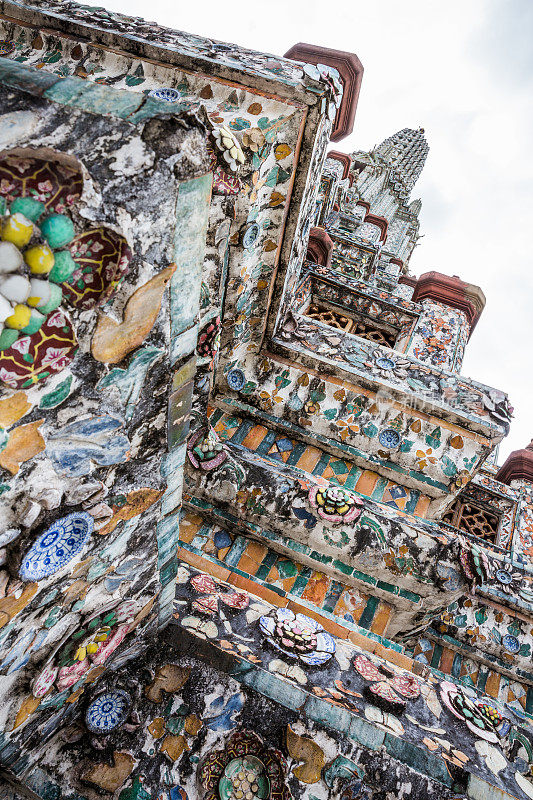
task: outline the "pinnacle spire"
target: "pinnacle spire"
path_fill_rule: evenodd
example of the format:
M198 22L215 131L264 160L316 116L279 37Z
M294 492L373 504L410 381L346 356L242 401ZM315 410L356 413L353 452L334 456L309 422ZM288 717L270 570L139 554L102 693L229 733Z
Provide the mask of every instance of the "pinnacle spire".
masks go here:
M429 151L429 147L425 137L423 128L415 129L405 128L386 139L374 149L374 153L378 155L391 166L406 195L410 193L422 171Z

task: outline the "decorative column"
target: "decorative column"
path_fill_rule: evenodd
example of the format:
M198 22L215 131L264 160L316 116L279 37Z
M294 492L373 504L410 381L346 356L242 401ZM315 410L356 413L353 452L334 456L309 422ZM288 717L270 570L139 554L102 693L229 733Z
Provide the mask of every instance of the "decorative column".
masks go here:
M518 500L511 551L513 558L531 566L533 562L533 439L526 448L511 452L504 463L495 476L496 480L509 486L516 491Z
M421 275L414 288L412 300L421 304L422 313L407 345L406 352L422 361L445 370L460 372L465 346L485 306L485 296L479 287L466 283L456 276L448 276L433 271Z

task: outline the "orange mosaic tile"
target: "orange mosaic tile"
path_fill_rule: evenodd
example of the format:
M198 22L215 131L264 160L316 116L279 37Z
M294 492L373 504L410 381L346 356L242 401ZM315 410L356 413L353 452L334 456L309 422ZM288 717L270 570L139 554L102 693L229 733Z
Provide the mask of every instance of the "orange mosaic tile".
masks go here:
M442 654L440 660L439 669L446 674L451 674L451 671L455 655L455 652L447 648L443 648Z
M331 582L331 579L322 573L315 571L309 580L302 596L302 598L319 606L322 606Z
M370 653L374 653L378 643L370 639L355 631L349 631L347 636L348 640L358 647Z
M349 587L343 591L335 607L334 612L337 616L342 618L346 614L350 614L355 623L358 622L368 601L369 596L363 594L353 587Z
M425 516L430 502L429 498L419 495L418 491L407 488L392 481L385 481L372 470L361 471L350 459L343 459L328 454L316 447L308 445L302 447L303 443L268 428L240 417L223 413L215 424L215 430L223 440L236 440L248 449L268 456L282 463L290 463L307 472L316 474L338 485L348 485L348 487L397 509L399 513L415 513L419 516ZM294 461L296 454L301 452L298 461Z
M250 540L237 565L238 568L251 575L255 575L264 558L269 551L268 547L257 542Z
M492 697L497 698L499 693L501 678L502 676L498 673L490 671L485 687L485 693Z
M256 596L277 607L284 607L288 605L288 599L282 596L262 585L235 573L230 573L229 577L225 580L237 588Z
M394 664L397 666L409 671L413 671L413 659L412 659L404 654L388 648L377 642L376 641L376 646L373 652L377 655L389 662Z
M243 447L255 451L259 446L268 432L267 428L261 425L256 425L250 430L244 439L242 443Z
M421 494L414 511L414 515L425 519L430 503L430 498Z
M296 465L300 469L304 470L311 473L318 463L322 455L321 451L315 447L309 446L300 457Z
M285 578L281 577L279 571L277 564L274 564L271 568L266 578L266 582L281 587L285 592L290 592L302 569L302 565L298 564L293 564L296 570L296 574Z
M369 470L364 470L362 474L359 478L354 489L358 492L370 496L379 478L378 474Z
M392 609L387 603L380 602L371 625L370 630L379 635L384 635L391 617Z
M180 541L190 544L193 540L203 523L203 519L198 515L187 513L180 521L179 531Z
M180 547L177 552L178 561L179 560L183 561L196 568L204 572L211 574L213 577L222 581L228 581L231 574L229 570L198 555L189 551L184 548Z

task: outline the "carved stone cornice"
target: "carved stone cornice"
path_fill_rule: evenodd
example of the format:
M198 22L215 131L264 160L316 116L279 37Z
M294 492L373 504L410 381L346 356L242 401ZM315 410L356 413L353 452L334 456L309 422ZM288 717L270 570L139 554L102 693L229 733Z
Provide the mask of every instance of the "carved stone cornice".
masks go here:
M307 254L307 259L313 263L322 266L330 266L334 243L326 231L326 230L320 227L314 227L310 230Z
M330 139L334 142L340 141L352 132L354 125L354 121L364 68L358 57L352 53L305 43L297 43L286 52L284 58L315 64L324 64L335 68L339 73L343 86L343 95L340 107L337 113Z
M343 164L343 172L341 176L341 180L346 179L349 175L350 170L352 162L351 158L348 154L337 151L330 151L327 155L328 159L336 160Z
M526 448L518 450L512 451L507 458L496 474L495 479L500 482L509 485L514 480L525 480L533 483L533 440Z
M462 281L458 276L448 276L432 270L420 276L415 286L412 299L415 303L426 299L430 299L442 303L465 313L472 332L480 317L486 303L485 295L479 287Z

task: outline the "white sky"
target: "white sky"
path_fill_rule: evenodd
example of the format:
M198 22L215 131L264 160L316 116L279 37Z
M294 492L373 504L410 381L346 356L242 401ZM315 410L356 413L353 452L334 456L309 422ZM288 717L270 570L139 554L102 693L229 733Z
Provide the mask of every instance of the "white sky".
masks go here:
M533 0L336 0L270 0L254 3L249 0L198 0L194 2L156 0L84 0L92 4L153 20L172 27L281 56L299 40L357 53L365 68L354 133L333 148L348 152L369 148L400 128L424 126L430 147L428 161L411 197L422 197L421 232L425 235L410 261L411 272L417 275L433 269L482 286L488 303L468 346L462 373L507 392L516 412L511 432L500 448L500 464L511 449L524 448L533 436L531 413L533 323L531 308L533 300L533 160L529 151L533 138Z

